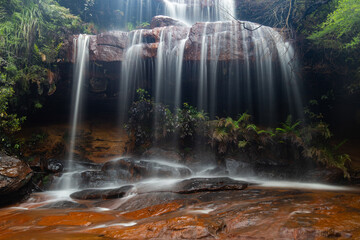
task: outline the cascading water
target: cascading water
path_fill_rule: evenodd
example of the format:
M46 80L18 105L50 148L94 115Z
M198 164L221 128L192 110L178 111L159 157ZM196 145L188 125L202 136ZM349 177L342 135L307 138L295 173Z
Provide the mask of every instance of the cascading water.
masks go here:
M185 47L186 42L188 38L188 34L183 34L185 38L178 40L175 39L174 32L176 32L174 27L167 28L162 28L160 35L160 40L158 49L157 54L155 78L155 102L163 102L168 104L176 108L180 107L181 101L181 88L183 59Z
M285 110L290 110L293 115L300 116L301 108L301 100L299 94L299 88L297 85L295 52L293 48L289 43L284 41L282 36L277 32L274 29L249 22L243 22L234 21L230 22L222 22L206 23L202 24L201 57L199 66L198 81L198 96L196 101L198 108L210 112L211 117L215 117L216 115L223 106L227 106L226 111L230 113L247 111L255 115L264 123L270 123L274 122L273 113L281 111L279 108L285 102L290 105ZM229 52L228 56L231 60L237 58L230 55L242 52L243 56L242 61L235 60L229 63L220 57L225 51ZM218 93L222 96L222 100L218 101L217 97ZM238 44L240 39L243 44Z
M125 1L118 1L120 2L118 3L123 5L118 8L123 10L119 13L124 16L124 21L121 23L119 23L121 28L128 29L130 30L134 28L138 25L140 25L144 24L149 21L152 17L153 13L153 9L157 9L158 7L157 8L158 3L156 1L150 0L129 0ZM126 24L128 25L121 25L122 23Z
M186 11L190 11L200 19L207 20L223 20L214 22L196 23L190 27L182 24L151 29L135 30L121 36L126 36L127 40L121 62L120 91L119 96L121 121L125 122L130 103L134 100L135 90L140 87L146 86L152 89L152 94L156 102L166 104L173 110L180 107L182 102L188 102L199 109L210 113L210 117L213 118L222 114L237 114L247 111L260 119L266 119L265 123L273 123L274 113L282 112L283 102L290 105L283 111L288 115L288 110L301 110L299 90L296 79L296 69L295 52L291 45L283 39L280 33L271 28L248 22L232 21L227 21L230 12L234 12L233 1L213 1L213 5L204 6L202 10L191 9L197 7L198 2L185 1L188 5ZM75 81L78 85L73 87L77 92L74 103L70 152L70 167L75 145L75 139L81 100L81 88L88 61L88 37L81 35L77 43L76 66ZM156 50L152 58L148 58L143 54L154 45ZM165 1L165 10L172 4L185 3L180 1ZM218 12L212 18L201 13L208 8L210 13ZM181 19L181 12L173 11L173 16ZM229 8L226 13L220 14L222 8Z
M164 0L165 8L165 15L178 19L190 25L198 21L205 22L216 21L220 21L231 20L235 18L235 4L233 0L177 0Z
M159 28L159 35L156 59L147 63L142 54L144 46L148 43L144 40L147 30L136 30L129 33L129 42L125 52L120 82L121 118L125 121L129 104L134 100L134 93L140 82L145 79L152 79L152 93L156 102L162 102L174 109L181 107L181 102L188 102L202 110L209 112L211 118L228 114L233 115L246 111L253 115L263 124L269 124L280 120L288 113L301 118L301 100L296 76L297 66L295 53L293 48L289 42L284 41L283 36L274 29L249 22L237 21L231 21L235 15L235 4L233 0L202 1L198 0L163 0L165 14L190 24L196 21L207 21L203 23L197 23L191 27L171 26ZM184 59L184 55L193 42L190 38L192 32L200 31L201 39L196 47L199 54L199 60L195 62ZM151 1L136 1L142 12L144 4L151 6ZM279 113L280 117L276 119L275 112ZM132 6L128 1L126 7Z
M129 38L128 47L125 53L124 61L122 63L121 79L120 88L120 118L121 122L124 122L126 118L130 99L134 99L134 93L141 79L145 78L145 63L142 58L143 40L143 30L136 30L129 33Z
M73 162L74 158L74 154L76 143L76 137L78 129L78 125L82 106L83 92L83 88L85 79L88 72L89 66L89 35L79 35L77 39L74 39L74 57L75 65L73 81L72 111L70 142L69 150L67 160L67 167L69 172L75 171ZM68 189L72 187L71 178L71 174L64 174L64 178L61 182L61 189Z

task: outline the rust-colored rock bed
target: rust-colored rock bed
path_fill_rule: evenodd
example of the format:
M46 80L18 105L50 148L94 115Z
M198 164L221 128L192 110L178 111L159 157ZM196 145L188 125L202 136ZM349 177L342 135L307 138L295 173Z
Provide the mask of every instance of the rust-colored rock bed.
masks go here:
M48 203L52 198L51 193L34 194L24 203L0 209L0 239L152 239L360 239L360 192L356 190L329 191L273 188L267 188L259 186L250 186L244 190L237 191L203 192L187 194L181 194L166 192L153 192L131 195L121 199L101 200L86 200L78 201L72 208L65 204L61 210L61 204L56 207Z

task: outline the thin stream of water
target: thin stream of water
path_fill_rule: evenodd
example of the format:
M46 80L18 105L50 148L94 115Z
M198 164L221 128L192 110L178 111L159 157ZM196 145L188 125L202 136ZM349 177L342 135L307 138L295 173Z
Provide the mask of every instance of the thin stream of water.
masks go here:
M89 60L89 35L79 35L77 39L74 39L74 53L76 53L75 58L75 67L73 83L73 90L74 92L72 102L72 114L70 140L70 145L67 160L68 168L70 171L74 168L73 164L74 156L76 141L76 135L78 130L78 126L80 115L82 111L83 89L84 82L86 79L86 73L88 72ZM71 188L71 178L67 178L62 184L62 189L67 189Z

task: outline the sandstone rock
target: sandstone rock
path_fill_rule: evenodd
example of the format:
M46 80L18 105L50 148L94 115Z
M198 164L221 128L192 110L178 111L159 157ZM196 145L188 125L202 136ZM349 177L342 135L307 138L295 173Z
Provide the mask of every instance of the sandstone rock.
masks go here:
M0 153L0 195L16 194L17 191L27 184L33 175L32 171L28 165L22 161L13 157L8 156L4 154Z
M190 27L180 21L164 16L157 16L153 18L150 29L134 30L141 31L143 43L143 49L142 56L144 59L157 57L157 51L162 33L166 33L164 38L171 38L171 42L175 42L184 39L189 36L185 46L184 59L190 61L200 61L204 32L206 35L207 42L217 42L218 50L208 44L208 60L230 61L233 60L244 60L243 45L247 43L249 57L253 56L253 50L251 47L252 38L244 39L241 33L241 23L237 21L229 22L219 22L207 23L199 22ZM102 34L90 36L90 60L100 62L119 62L123 61L129 42L131 33L119 31L111 31ZM73 39L78 37L74 36L68 39L64 45L62 51L62 55L65 61L73 62ZM212 54L215 51L220 54ZM265 38L271 36L264 36Z
M159 15L160 16L155 16L152 20L150 26L152 29L155 28L160 27L177 26L186 26L186 24L180 21L167 16Z
M109 31L111 32L107 32L96 35L96 44L101 46L105 45L115 47L120 49L124 49L127 48L128 42L128 35L126 32L118 31Z
M69 201L61 201L59 202L51 203L41 207L39 208L44 209L83 209L88 207L86 205L75 202Z
M231 22L217 22L209 23L199 22L192 26L189 35L189 39L186 44L184 55L184 60L195 61L201 61L202 56L201 52L203 48L203 37L205 33L207 42L217 42L216 47L209 44L207 46L207 59L210 60L228 61L233 60L244 60L243 43L242 34L239 33L240 29L240 23L236 21ZM212 54L215 50L218 54ZM249 52L250 56L253 53Z
M82 191L76 192L70 195L71 198L81 200L85 200L104 199L109 199L122 198L127 192L133 188L132 184L127 186L124 186L119 188L113 189L87 189Z
M242 190L247 188L249 184L249 183L241 181L234 180L230 178L194 178L182 181L178 183L173 191L174 192L182 194L188 194L202 192L224 191L235 190Z

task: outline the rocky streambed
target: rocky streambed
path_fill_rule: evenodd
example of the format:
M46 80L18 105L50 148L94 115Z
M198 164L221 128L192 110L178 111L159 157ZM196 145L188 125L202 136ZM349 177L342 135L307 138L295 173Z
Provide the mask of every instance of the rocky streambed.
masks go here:
M253 184L228 178L190 178L184 179L147 180L139 183L126 185L110 189L88 189L80 191L58 191L32 194L26 202L0 209L0 239L356 239L360 238L360 193L357 189L312 185L304 185L299 188L290 184L280 188L280 184L265 187L263 183ZM319 187L328 190L315 190Z

